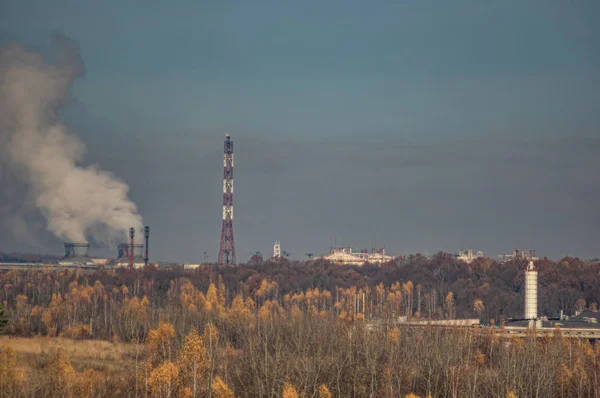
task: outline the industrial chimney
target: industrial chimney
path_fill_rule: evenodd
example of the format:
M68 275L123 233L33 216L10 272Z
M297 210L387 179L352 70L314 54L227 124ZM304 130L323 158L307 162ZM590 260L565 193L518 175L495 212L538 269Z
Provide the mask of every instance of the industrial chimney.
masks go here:
M145 226L144 229L145 246L144 265L147 266L148 266L149 254L149 240L150 228L149 226Z
M132 226L129 231L130 241L129 261L129 266L132 267L133 267L134 263L134 242L135 230Z
M524 318L527 319L532 320L537 318L538 296L538 272L534 265L533 261L530 262L526 269L525 274L525 307Z

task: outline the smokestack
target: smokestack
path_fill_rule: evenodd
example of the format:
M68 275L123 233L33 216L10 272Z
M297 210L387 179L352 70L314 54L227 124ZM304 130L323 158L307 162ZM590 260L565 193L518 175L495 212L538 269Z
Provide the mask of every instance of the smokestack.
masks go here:
M530 262L526 269L525 274L525 309L524 318L529 319L537 319L538 295L538 274L537 270L534 265L533 261Z
M145 226L144 230L145 244L145 251L144 262L145 266L148 266L149 254L149 238L150 228L149 226Z
M133 267L134 261L134 242L135 230L132 226L129 231L130 241L129 260L129 266L132 267Z

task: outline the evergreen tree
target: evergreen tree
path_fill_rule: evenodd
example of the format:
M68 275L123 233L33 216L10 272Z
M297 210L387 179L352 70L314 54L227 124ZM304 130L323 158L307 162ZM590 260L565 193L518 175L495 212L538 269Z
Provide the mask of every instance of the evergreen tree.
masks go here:
M0 303L0 333L2 333L3 332L5 327L8 322L8 318L5 312L5 309L2 303Z

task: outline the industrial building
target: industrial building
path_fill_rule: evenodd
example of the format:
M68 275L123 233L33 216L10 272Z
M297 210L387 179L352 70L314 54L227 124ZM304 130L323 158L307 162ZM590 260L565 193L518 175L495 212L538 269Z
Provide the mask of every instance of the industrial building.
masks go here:
M94 267L106 266L125 267L129 266L131 258L130 251L133 246L133 268L142 268L145 264L143 253L144 244L136 244L132 245L128 243L119 244L117 248L117 255L116 259L98 258L93 258L89 257L89 243L64 243L65 255L62 259L58 261L58 265L63 266L71 266Z
M502 254L498 255L498 260L501 264L509 261L522 259L529 261L536 261L539 259L536 255L535 250L531 249L515 249L512 254Z
M361 252L353 252L351 247L344 246L342 247L332 247L328 255L319 257L318 259L323 260L342 265L356 265L361 266L367 263L379 264L391 261L395 258L386 254L385 248L374 248L370 253L366 250L362 250Z
M557 327L559 327L562 335L569 338L575 338L595 340L600 339L600 312L585 311L572 316L557 316L556 318L542 317L534 321L530 320L511 320L506 323L504 329L505 333L509 336L528 336L531 329L535 329L536 335L541 336L554 333Z
M127 243L123 243L118 245L117 260L115 266L118 267L125 267L129 266L130 262L130 251L133 246L133 268L143 268L145 264L144 263L143 253L144 245L142 244L136 244L132 245Z
M478 250L476 254L475 254L472 249L468 249L464 250L460 250L456 255L455 253L455 258L458 260L463 261L468 264L479 258L483 258L484 256L483 252Z
M560 327L562 334L566 337L584 338L595 339L600 338L600 313L596 312L586 311L578 313L571 317L561 314L553 319L546 316L538 316L538 271L531 259L525 271L525 283L524 312L523 319L516 319L510 320L506 323L505 328L506 332L511 335L526 335L526 329L535 329L537 334L549 333L553 332L556 327Z
M147 225L144 229L144 234L145 244L134 244L134 239L135 232L133 228L129 230L131 242L119 244L117 248L117 255L116 259L101 258L93 258L89 256L89 248L90 246L88 242L68 242L64 243L64 257L58 260L55 258L29 262L0 263L0 269L32 269L49 267L58 269L71 268L96 269L102 267L125 267L142 268L149 263L149 235L150 229Z

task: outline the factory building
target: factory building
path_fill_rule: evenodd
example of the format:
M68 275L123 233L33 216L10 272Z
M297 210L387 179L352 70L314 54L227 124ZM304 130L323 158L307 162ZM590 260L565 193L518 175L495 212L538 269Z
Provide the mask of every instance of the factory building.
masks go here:
M125 267L129 266L130 259L130 255L131 243L123 243L118 245L117 261L115 265L117 267ZM144 266L143 250L144 246L143 244L133 244L133 268L143 268Z
M394 257L386 255L385 248L379 248L373 249L370 253L366 250L362 250L361 252L353 252L351 247L343 246L345 247L331 247L329 254L318 258L319 259L342 265L354 265L361 266L367 263L379 264L391 261L395 258Z
M519 260L521 259L529 261L536 261L539 259L536 256L535 250L531 249L515 249L512 254L502 254L498 255L498 262L503 263L514 260Z
M95 269L103 267L128 267L131 263L134 268L142 268L149 262L149 253L148 248L150 227L146 226L144 230L145 245L141 244L134 244L134 228L130 228L130 242L118 245L117 259L113 259L92 257L89 256L89 248L90 246L88 242L64 242L64 257L58 259L58 255L51 258L42 258L26 262L0 263L0 269L33 269L47 267L59 269L68 268L74 268Z
M482 251L477 251L476 255L471 249L466 249L468 250L460 250L456 255L455 253L455 258L458 260L463 261L468 264L472 262L476 259L485 257Z

